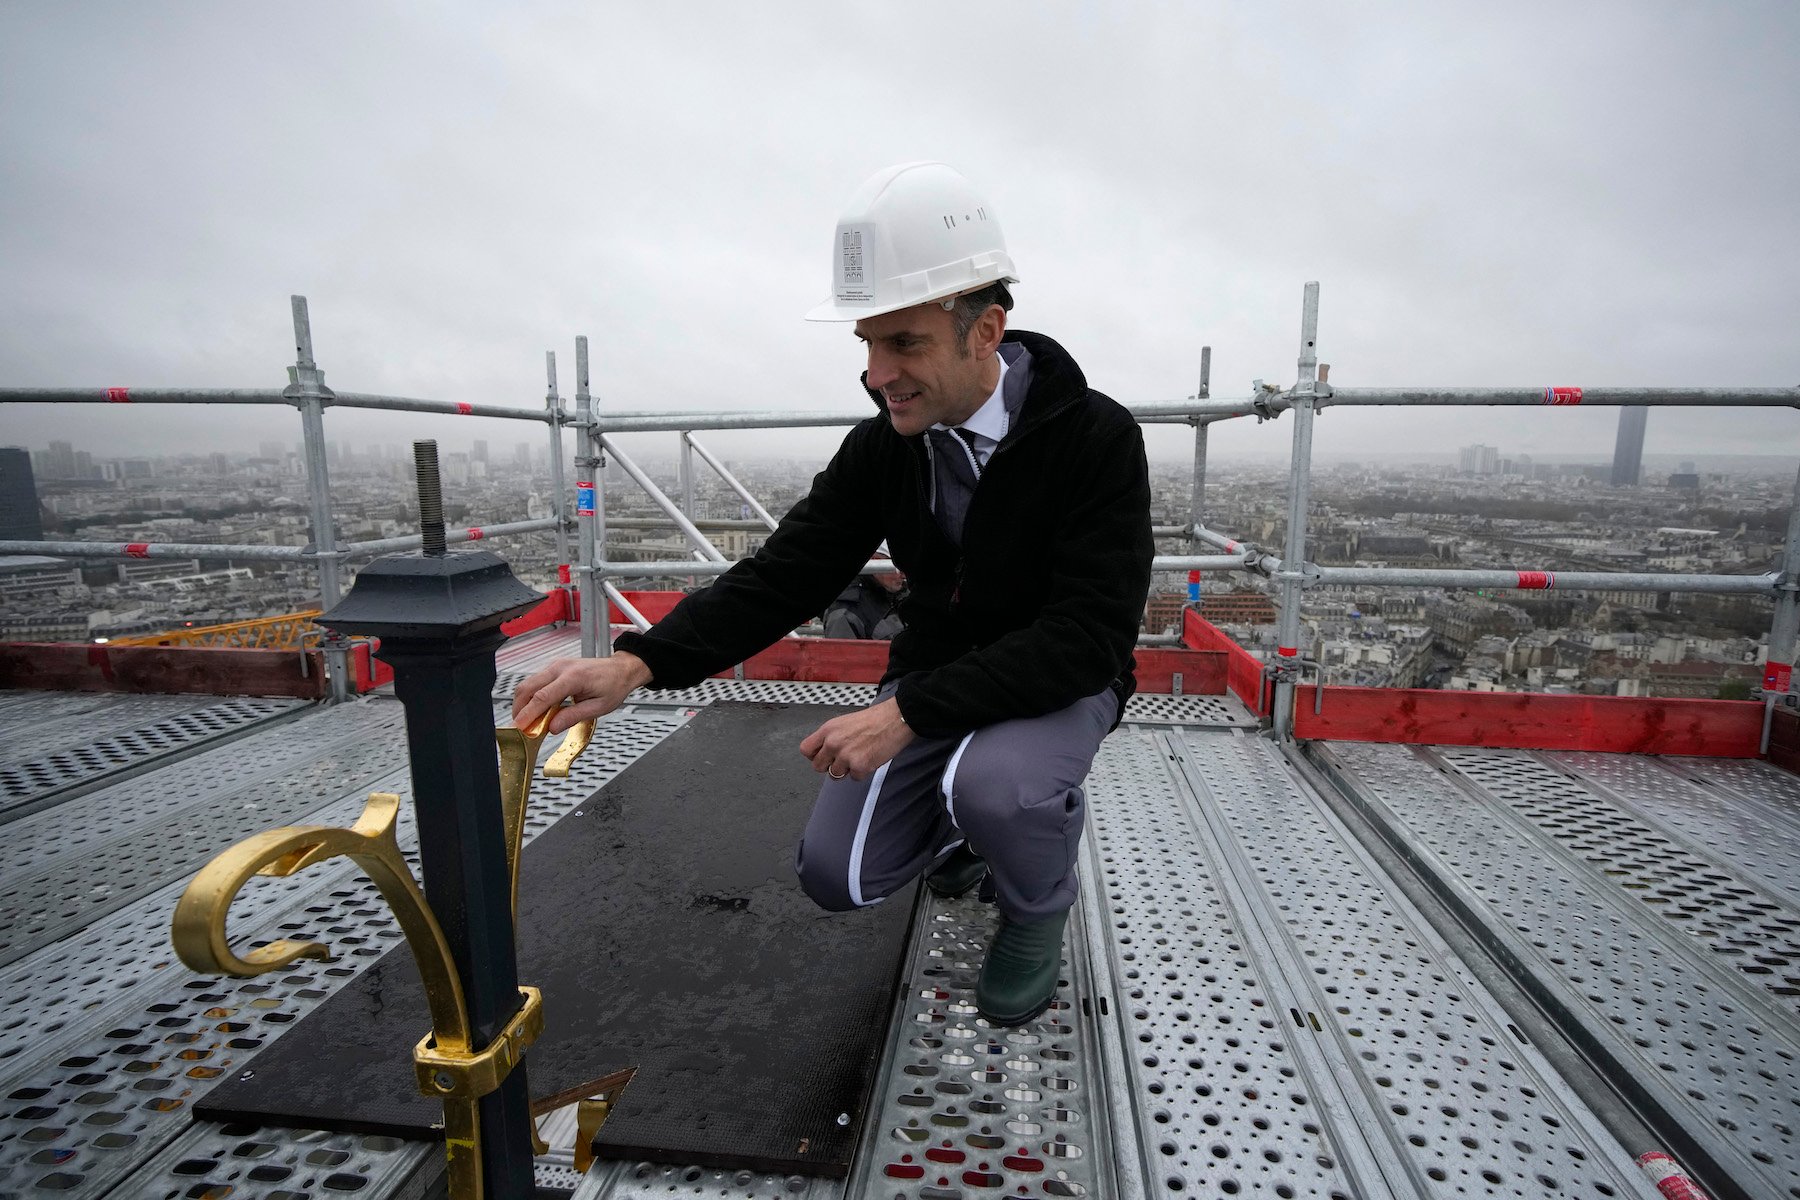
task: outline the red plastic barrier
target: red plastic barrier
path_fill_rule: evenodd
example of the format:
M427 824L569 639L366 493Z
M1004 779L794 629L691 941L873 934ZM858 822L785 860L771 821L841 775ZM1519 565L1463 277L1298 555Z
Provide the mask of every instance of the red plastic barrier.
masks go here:
M356 642L351 649L352 673L356 692L360 694L393 681L394 675L390 666L373 657L373 651L379 647L379 638Z
M1540 749L1758 758L1763 707L1755 702L1631 697L1599 697L1530 693L1487 693L1409 689L1327 687L1320 714L1313 711L1315 686L1297 687L1293 732L1297 738Z
M1789 771L1800 774L1800 714L1791 709L1779 708L1772 715L1769 747L1766 757L1768 761Z
M673 591L622 591L621 595L649 621L654 624L664 618L684 597L684 593ZM609 603L610 620L616 624L630 623L624 613L615 605Z
M319 651L194 647L118 646L83 643L0 643L0 687L76 691L274 696L318 699L326 690L323 656Z
M749 679L815 682L878 683L885 669L890 646L888 642L844 639L800 638L790 636L743 662L744 676ZM716 678L732 678L735 672L729 670L717 673Z
M1253 712L1260 716L1270 715L1270 704L1262 662L1193 610L1188 608L1183 614L1183 642L1195 650L1224 652L1227 661L1226 686Z
M1140 692L1168 694L1173 691L1173 675L1182 674L1182 693L1189 695L1203 694L1220 695L1225 694L1228 678L1229 654L1220 650L1200 650L1154 647L1140 647L1135 650L1137 686Z
M536 607L501 625L502 632L509 637L534 629L570 620L570 607L569 593L561 588L553 588Z

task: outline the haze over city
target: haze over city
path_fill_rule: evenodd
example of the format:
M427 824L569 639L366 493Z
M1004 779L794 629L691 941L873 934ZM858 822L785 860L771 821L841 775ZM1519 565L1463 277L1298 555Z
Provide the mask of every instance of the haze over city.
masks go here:
M1303 282L1323 282L1319 348L1336 384L1779 386L1797 381L1790 331L1800 322L1795 156L1800 90L1787 60L1800 16L1791 4L1515 6L1480 11L1414 3L1358 12L1315 6L918 5L870 4L486 7L13 5L0 12L0 138L9 164L0 206L0 386L281 386L292 352L287 296L310 297L318 358L335 388L538 408L546 348L558 351L564 394L573 393L573 337L592 338L595 392L611 408L868 411L848 331L799 320L826 291L826 247L838 211L864 176L892 161L941 157L992 197L1022 276L1013 323L1063 340L1098 387L1125 401L1173 400L1194 393L1201 345L1213 345L1213 395L1245 396L1253 379L1292 382ZM1616 410L1329 411L1318 427L1319 458L1442 454L1477 440L1538 457L1609 458ZM291 412L10 408L0 441L41 449L54 438L100 455L243 450L299 435ZM1795 453L1800 415L1768 409L1652 412L1645 458ZM426 436L511 440L504 426L334 411L329 436L366 444ZM713 438L723 453L825 456L842 433L833 429ZM1214 430L1215 456L1285 456L1289 423L1236 420ZM1149 429L1151 456L1173 462L1191 451L1185 428Z

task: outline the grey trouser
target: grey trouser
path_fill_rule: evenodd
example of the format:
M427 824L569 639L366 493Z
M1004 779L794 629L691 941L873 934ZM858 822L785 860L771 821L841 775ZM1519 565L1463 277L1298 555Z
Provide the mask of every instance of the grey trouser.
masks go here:
M1068 909L1076 899L1076 857L1084 823L1085 799L1080 786L1118 710L1115 695L1108 690L1045 716L1000 722L956 739L917 738L867 780L827 780L821 789L795 858L802 889L821 906L834 912L877 903L907 883L966 839L988 861L1001 911L1014 920L1035 921Z

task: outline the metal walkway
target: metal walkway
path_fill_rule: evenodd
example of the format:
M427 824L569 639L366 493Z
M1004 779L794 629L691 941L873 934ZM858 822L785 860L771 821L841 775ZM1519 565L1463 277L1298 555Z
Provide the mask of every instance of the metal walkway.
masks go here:
M1800 1196L1795 1053L1800 1050L1800 780L1756 763L1330 744L1292 761L1227 697L1138 697L1090 776L1084 883L1057 1004L1024 1030L992 1031L974 1014L971 989L993 912L977 902L926 899L854 1177L841 1183L645 1163L601 1163L583 1180L569 1170L568 1123L556 1123L540 1179L589 1200L698 1197L975 1199L988 1196L1657 1197L1630 1154L1482 981L1449 915L1519 974L1638 1106L1659 1112L1748 1196ZM172 959L166 925L176 897L197 863L248 832L283 823L348 823L371 788L408 792L398 702L377 693L345 706L296 710L176 758L148 745L98 782L0 827L8 864L0 893L0 1197L420 1197L440 1174L437 1149L389 1139L194 1122L188 1105L397 939L388 911L348 863L248 887L232 918L243 935L320 937L335 957L251 980L200 979ZM570 780L537 782L528 836L543 829L716 698L861 702L868 686L721 680L633 705L606 721ZM76 698L0 695L0 746L17 761L68 750ZM496 714L519 676L573 648L564 631L519 640L502 650ZM136 729L200 710L182 699L109 697L95 721ZM1392 846L1402 846L1417 880L1391 876ZM406 805L401 845L414 844Z

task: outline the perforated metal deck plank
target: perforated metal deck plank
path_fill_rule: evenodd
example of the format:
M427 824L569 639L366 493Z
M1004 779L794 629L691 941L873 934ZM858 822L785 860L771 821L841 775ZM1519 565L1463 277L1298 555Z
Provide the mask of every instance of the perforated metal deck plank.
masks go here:
M1269 1008L1255 1015L1286 1040L1274 1047L1288 1101L1299 1094L1335 1152L1314 1147L1313 1154L1338 1159L1349 1196L1537 1196L1565 1191L1581 1196L1656 1196L1629 1155L1515 1030L1504 1014L1326 806L1289 768L1269 741L1243 734L1185 731L1165 739L1170 771L1191 831L1233 917L1238 952L1258 973ZM1219 1191L1295 1189L1278 1171L1295 1149L1257 1129L1237 1175L1216 1181ZM1266 1120L1281 1109L1263 1089L1250 1089ZM1245 1104L1228 1086L1207 1098L1215 1105ZM1218 1156L1220 1141L1203 1136L1187 1149Z
M1748 1196L1800 1196L1800 1142L1793 1123L1800 1082L1800 1046L1790 1017L1768 994L1731 967L1738 922L1761 914L1736 911L1738 897L1714 894L1708 881L1687 879L1685 860L1629 813L1614 807L1549 765L1517 752L1336 743L1315 748L1352 797L1501 958L1665 1135L1686 1140Z
M0 762L8 764L40 754L47 734L51 745L82 741L128 728L136 728L217 703L219 698L208 695L155 695L99 692L9 691L0 691Z
M1617 795L1570 774L1541 756L1522 751L1473 751L1458 746L1426 751L1428 757L1444 763L1535 832L1548 860L1565 854L1578 864L1575 876L1617 898L1635 900L1630 914L1672 949L1704 948L1702 967L1717 973L1721 982L1754 990L1740 993L1743 1004L1800 1039L1800 908L1722 863L1719 848L1670 833L1617 799ZM1683 823L1699 828L1711 826L1725 839L1723 823L1692 813ZM1621 781L1644 774L1628 760L1609 769ZM1746 850L1763 870L1780 870L1771 857Z
M332 959L300 962L283 972L246 979L200 978L180 965L169 965L129 992L133 1007L115 1001L105 1026L87 1025L47 1058L16 1057L7 1091L12 1107L0 1119L0 1195L74 1199L101 1196L137 1172L187 1129L189 1104L219 1078L333 992L400 937L390 914L372 884L350 872L324 873L310 881L313 890L288 894L285 911L259 913L255 930L234 919L234 935L323 940L334 948ZM532 838L682 722L682 713L668 711L611 718L567 780L536 781L525 835ZM360 811L362 796L343 796L319 814L320 823L345 823ZM280 1195L282 1183L245 1180L235 1184L234 1200ZM264 1128L257 1138L278 1149L315 1137L311 1133ZM409 803L402 806L399 835L410 862L416 842ZM252 889L294 881L256 880Z
M388 1137L217 1124L200 1120L134 1174L128 1184L131 1197L160 1200L262 1196L294 1200L345 1195L380 1197L384 1200L423 1200L442 1174L440 1147Z
M37 721L16 730L8 723L10 749L0 753L0 825L17 820L56 803L62 794L91 786L114 775L137 770L157 759L191 750L246 731L260 723L303 706L302 700L259 698L206 699L196 705L187 698L133 696L131 702L87 710L63 720Z
M257 737L243 738L113 784L6 827L11 866L0 889L0 966L9 964L198 868L216 852L261 829L287 824L341 790L363 788L404 759L402 713L397 701L382 698L317 710Z
M1762 901L1784 906L1800 928L1800 832L1746 796L1705 784L1662 765L1658 759L1630 755L1591 753L1557 753L1537 756L1578 776L1587 788L1624 809L1696 860L1707 860L1713 868L1733 873L1752 890L1772 893Z

